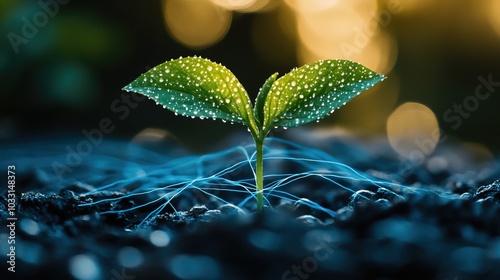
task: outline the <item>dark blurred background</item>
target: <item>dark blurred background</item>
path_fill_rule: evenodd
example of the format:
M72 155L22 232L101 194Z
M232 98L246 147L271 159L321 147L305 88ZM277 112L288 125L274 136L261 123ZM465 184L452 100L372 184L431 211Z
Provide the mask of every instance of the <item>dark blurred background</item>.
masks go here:
M253 99L264 80L277 70L283 75L292 68L321 59L341 58L355 60L374 70L388 75L388 79L362 95L319 124L309 125L327 134L336 129L344 129L362 136L387 136L395 149L403 155L416 144L415 138L424 143L437 142L435 135L439 128L447 139L459 139L485 157L498 151L498 110L500 99L500 0L460 1L452 0L226 0L103 1L45 0L36 1L1 0L0 5L0 70L1 78L0 111L0 139L14 139L49 132L95 130L103 118L109 118L116 129L106 137L131 139L145 133L162 136L173 135L191 149L202 151L236 131L246 132L242 126L210 121L177 117L149 100L127 103L121 88L151 67L179 56L199 55L221 63L233 71Z

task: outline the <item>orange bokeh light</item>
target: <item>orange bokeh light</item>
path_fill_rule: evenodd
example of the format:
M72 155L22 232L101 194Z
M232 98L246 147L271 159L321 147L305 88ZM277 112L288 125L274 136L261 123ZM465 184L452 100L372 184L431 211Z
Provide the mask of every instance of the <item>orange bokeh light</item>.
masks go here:
M412 102L408 102L399 106L390 116L387 121L387 135L390 143L393 149L406 158L410 158L413 154L417 153L425 155L430 155L434 150L439 140L440 132L437 119L433 111L423 104Z
M266 11L276 6L280 1L266 0L209 0L213 3L225 9L233 11L249 13L252 12L259 12Z
M184 45L196 49L204 48L214 44L221 40L227 33L231 24L232 16L232 12L218 6L207 0L188 1L182 0L163 0L163 9L165 25L171 36Z
M297 36L299 40L298 45L298 55L299 64L309 63L321 59L347 59L356 61L378 72L387 73L393 68L397 55L397 45L394 39L387 33L381 31L381 26L386 26L392 18L390 11L380 11L376 1L361 0L353 1L329 1L313 8L300 5L291 5L290 2L295 4L304 2L296 1L286 1L296 13Z
M500 36L500 1L496 0L490 0L491 2L489 9L489 17L491 24L495 30L498 36Z

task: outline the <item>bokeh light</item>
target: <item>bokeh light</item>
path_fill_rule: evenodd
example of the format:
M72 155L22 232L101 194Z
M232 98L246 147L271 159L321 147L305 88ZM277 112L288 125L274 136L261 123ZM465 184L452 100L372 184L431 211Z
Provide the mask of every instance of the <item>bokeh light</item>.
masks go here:
M225 9L234 11L243 12L259 12L268 10L277 5L280 1L272 0L211 0L211 2Z
M98 100L100 91L97 77L85 66L77 63L59 62L53 62L53 64L48 66L39 72L37 83L38 88L41 92L37 99L44 103L64 104L75 108L84 108L89 106L93 101Z
M495 161L495 157L492 151L486 146L480 143L472 142L464 142L462 145L464 149L470 152L476 162L493 162Z
M391 147L402 156L410 159L412 155L417 152L424 155L430 155L434 150L439 140L440 131L437 119L433 111L423 104L412 102L408 102L399 106L390 116L387 121L387 134Z
M430 0L385 0L387 8L388 7L392 6L394 7L398 7L401 13L408 14L413 14L421 12L425 12L433 8L433 5L438 1Z
M228 31L231 24L232 12L212 3L211 1L207 0L188 1L182 0L163 0L163 6L165 25L171 36L181 43L194 49L199 49L207 47L214 44L223 39Z
M97 261L93 256L86 254L81 254L72 257L69 261L69 272L73 275L75 279L84 280L90 280L101 279L101 269Z
M166 232L162 230L155 230L150 234L150 238L149 238L152 244L158 247L165 247L170 244L171 239L170 235Z
M292 8L297 11L304 12L316 12L324 10L332 7L342 1L338 0L306 0L308 1L300 0L285 0L285 3L289 5Z
M212 280L219 279L220 275L220 266L212 257L204 255L177 255L169 262L167 268L176 276L181 279L190 280Z
M127 246L127 247L122 248L118 251L117 258L120 265L124 267L131 268L140 266L143 262L144 261L144 257L141 251L138 249L134 247Z
M490 0L490 7L488 7L489 17L491 24L495 30L498 36L500 36L500 1L496 0Z
M133 143L151 143L160 142L164 140L169 137L170 137L170 133L167 131L162 129L152 128L146 128L134 136L131 141Z
M39 224L35 221L31 219L27 218L20 220L20 228L25 232L30 235L38 235L40 232L40 228Z
M397 55L397 45L392 37L387 33L381 32L380 27L387 24L393 18L389 11L380 11L376 1L358 0L360 1L328 1L320 2L310 5L304 5L304 1L287 1L288 5L296 12L296 18L297 32L299 40L297 57L300 64L310 63L322 59L347 59L356 61L378 72L387 73L393 68Z

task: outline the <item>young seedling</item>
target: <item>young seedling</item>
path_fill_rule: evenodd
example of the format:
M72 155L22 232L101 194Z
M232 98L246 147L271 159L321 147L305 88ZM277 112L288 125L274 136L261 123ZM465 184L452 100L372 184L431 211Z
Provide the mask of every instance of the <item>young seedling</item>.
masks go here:
M247 93L234 74L222 65L200 57L183 57L160 64L151 69L126 86L124 90L143 94L177 115L203 119L209 118L243 124L247 126L255 142L256 148L255 182L256 186L257 211L261 210L263 206L263 150L265 137L273 127L296 127L323 118L342 106L361 92L371 87L385 77L355 62L343 60L323 60L297 68L277 79L278 73L271 75L265 82L259 92L253 107Z

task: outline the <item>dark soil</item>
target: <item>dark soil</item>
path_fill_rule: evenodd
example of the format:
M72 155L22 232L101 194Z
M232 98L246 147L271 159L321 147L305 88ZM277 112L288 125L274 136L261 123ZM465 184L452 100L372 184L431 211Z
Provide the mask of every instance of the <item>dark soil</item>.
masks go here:
M477 161L458 145L442 145L433 155L404 174L398 167L402 160L380 141L357 141L343 137L326 139L314 145L329 153L335 154L340 161L379 179L401 183L408 187L390 188L345 181L345 185L358 190L354 193L311 180L302 180L298 195L305 199L296 201L275 200L261 213L255 213L250 202L241 207L211 200L189 200L189 191L174 202L175 211L169 206L141 224L151 208L145 207L120 213L102 214L107 211L126 210L143 203L142 198L132 196L119 201L111 201L82 207L83 204L126 195L129 189L95 191L101 186L98 180L86 180L82 173L91 177L102 172L102 167L87 168L74 173L75 179L56 188L49 186L37 164L18 163L16 225L16 273L8 272L5 264L8 232L2 231L1 245L4 266L0 279L201 279L206 280L215 279L420 279L500 279L500 172L497 161ZM451 165L440 169L429 163L435 157L454 159L458 156L466 163L459 168ZM27 158L20 148L27 143L5 145L2 151L10 150L7 160L14 164L18 158ZM4 224L8 223L7 201L5 191L0 198L0 214ZM334 217L304 204L309 199L334 212ZM293 164L281 166L281 172L290 173L296 168ZM41 160L42 155L36 155L33 160ZM229 194L225 201L232 201ZM43 156L50 156L50 150Z

